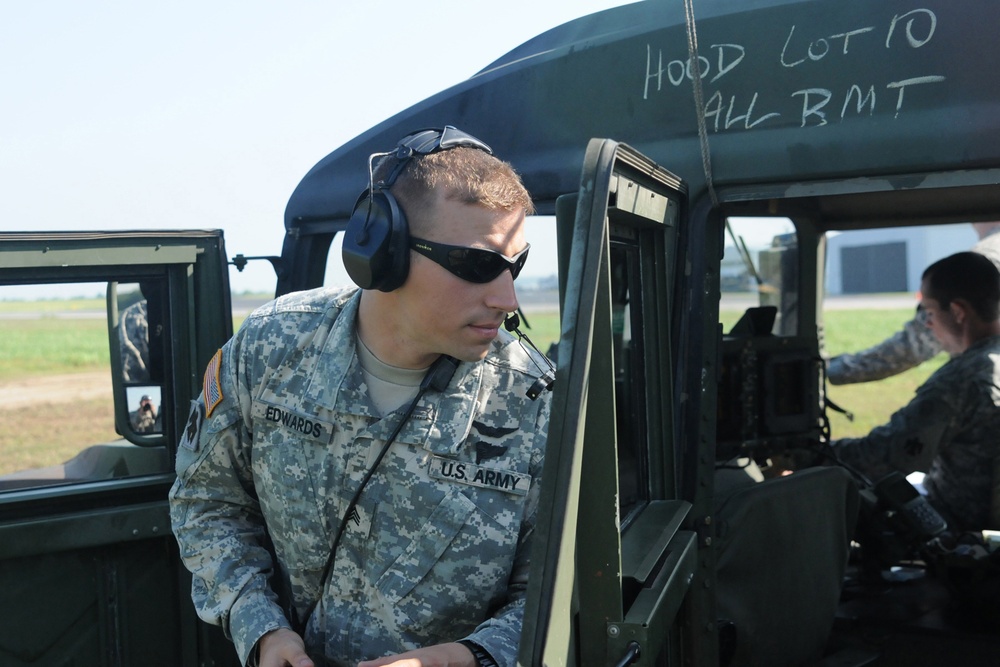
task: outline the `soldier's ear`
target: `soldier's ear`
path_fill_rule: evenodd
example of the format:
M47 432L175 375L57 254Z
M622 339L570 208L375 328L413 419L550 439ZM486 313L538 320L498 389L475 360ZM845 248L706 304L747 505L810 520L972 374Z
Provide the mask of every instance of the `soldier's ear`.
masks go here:
M949 305L949 309L954 320L959 324L964 324L973 313L974 312L970 304L966 299L960 298L956 298L951 301Z

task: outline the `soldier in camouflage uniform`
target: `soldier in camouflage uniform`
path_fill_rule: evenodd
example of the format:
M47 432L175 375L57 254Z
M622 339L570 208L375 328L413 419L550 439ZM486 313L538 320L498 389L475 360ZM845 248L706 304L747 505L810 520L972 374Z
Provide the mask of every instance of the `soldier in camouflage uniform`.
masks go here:
M939 354L943 349L928 328L924 314L918 309L916 315L904 324L903 329L884 341L868 349L855 353L841 354L829 360L827 371L827 377L833 385L849 384L879 380L901 373ZM972 223L981 239L971 250L986 257L1000 269L1000 222Z
M905 474L916 471L927 472L924 482L929 501L949 520L951 527L958 530L1000 529L1000 319L1000 274L992 263L980 254L967 252L955 254L931 265L924 273L921 288L921 304L928 316L928 325L943 348L954 356L919 388L914 399L892 416L890 422L874 429L866 437L842 439L832 443L839 459L876 479L894 469Z
M170 494L172 523L184 562L193 574L193 597L201 618L222 626L243 661L266 667L324 665L381 665L412 657L424 665L515 665L519 640L550 401L548 391L533 401L526 394L544 360L523 348L500 325L517 304L513 281L524 262L506 259L527 251L522 228L532 201L511 168L485 151L471 147L443 148L410 158L390 190L406 210L411 234L427 241L462 245L461 255L488 261L496 270L464 279L438 260L412 251L404 284L394 290L321 289L287 295L256 310L211 362L176 457L178 478ZM443 354L461 360L444 390L422 392L417 386ZM301 636L293 630L293 615L306 620ZM372 469L374 473L352 507L352 498Z
M130 412L130 422L133 429L138 433L151 433L157 430L157 409L153 404L150 396L144 394L140 400L139 408L136 411Z

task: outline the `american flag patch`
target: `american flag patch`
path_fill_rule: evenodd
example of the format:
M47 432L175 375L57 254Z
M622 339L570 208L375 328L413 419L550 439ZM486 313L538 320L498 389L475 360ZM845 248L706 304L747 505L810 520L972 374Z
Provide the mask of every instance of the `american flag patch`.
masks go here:
M222 353L222 349L218 350L209 363L204 374L203 385L204 400L206 408L205 418L211 417L214 408L222 401L223 397L220 380Z

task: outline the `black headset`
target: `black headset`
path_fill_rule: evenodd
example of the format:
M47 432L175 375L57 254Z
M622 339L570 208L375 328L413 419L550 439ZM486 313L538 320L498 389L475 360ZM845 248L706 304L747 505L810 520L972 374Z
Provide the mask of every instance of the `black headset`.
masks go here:
M409 268L409 227L404 211L389 190L411 159L462 146L477 148L492 155L492 150L487 144L452 126L418 130L401 139L394 150L387 153L376 153L369 156L369 187L358 197L345 233L342 252L344 265L350 278L362 289L375 289L386 292L395 290L405 282ZM387 176L375 183L373 173L373 160L380 157L397 160Z

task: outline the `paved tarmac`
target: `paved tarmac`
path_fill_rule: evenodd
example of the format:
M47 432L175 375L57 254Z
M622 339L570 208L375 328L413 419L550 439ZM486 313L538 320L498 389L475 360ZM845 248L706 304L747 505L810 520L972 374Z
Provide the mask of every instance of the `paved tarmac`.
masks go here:
M832 310L859 309L878 309L882 310L915 308L917 303L917 295L908 293L896 294L852 295L830 295L825 298L825 309ZM555 312L558 308L558 292L554 290L524 290L518 294L519 300L525 312ZM33 311L6 313L0 312L0 319L37 319L43 317L50 317L62 319L93 319L107 317L103 310L87 311L49 312ZM758 303L757 296L749 293L724 293L720 301L720 310L743 310ZM234 295L232 301L234 315L244 317L257 307L271 300L267 297L239 295Z
M915 309L918 302L917 296L912 293L890 293L881 294L827 295L824 299L824 310L860 310L869 309L876 310ZM757 295L748 293L723 293L720 303L720 310L743 310L758 303Z

